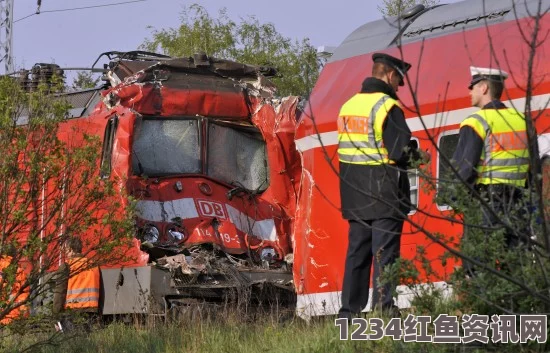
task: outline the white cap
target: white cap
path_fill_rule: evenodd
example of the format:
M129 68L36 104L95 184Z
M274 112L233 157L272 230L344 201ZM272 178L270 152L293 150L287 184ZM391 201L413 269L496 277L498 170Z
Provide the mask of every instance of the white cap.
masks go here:
M494 68L486 68L476 67L470 66L470 70L472 79L468 88L471 89L477 83L483 80L493 80L498 82L502 82L504 80L509 76L508 73L502 70Z
M486 68L476 67L470 66L470 71L472 76L478 75L489 76L499 76L503 78L504 79L508 78L509 74L506 72L502 70L494 68Z

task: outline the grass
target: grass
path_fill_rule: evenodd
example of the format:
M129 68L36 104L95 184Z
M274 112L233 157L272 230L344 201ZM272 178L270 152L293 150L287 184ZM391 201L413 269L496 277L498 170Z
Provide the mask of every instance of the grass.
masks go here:
M338 328L334 324L334 318L317 319L308 323L300 319L292 317L282 323L279 316L271 314L245 316L237 312L227 312L222 315L210 316L196 313L188 313L167 324L156 321L127 323L115 322L102 327L94 328L89 334L63 335L51 336L53 331L22 335L14 334L1 341L4 352L19 352L37 342L46 342L50 344L33 347L32 351L44 353L67 353L71 352L94 353L105 353L109 352L130 353L136 352L167 353L189 352L242 353L280 352L317 353L333 352L338 353L375 352L379 353L394 352L462 352L461 347L446 345L407 343L386 338L380 341L340 341Z

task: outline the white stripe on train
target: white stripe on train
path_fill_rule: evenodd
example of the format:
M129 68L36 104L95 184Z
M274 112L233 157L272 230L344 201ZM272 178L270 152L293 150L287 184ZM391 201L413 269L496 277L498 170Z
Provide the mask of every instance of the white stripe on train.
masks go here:
M198 218L199 214L193 198L184 198L170 201L138 200L136 207L137 216L147 221L158 222L170 222L173 218L189 219ZM240 231L251 234L258 237L263 240L276 241L277 237L274 219L255 220L244 213L228 204L224 204L229 219L235 226Z
M341 291L335 291L331 292L326 292L311 294L297 295L297 302L296 311L297 315L307 320L314 316L335 315L340 308ZM413 287L412 289L406 286L401 285L397 287L398 296L396 305L400 308L410 308L412 300L417 292L430 290L429 284L421 284ZM432 282L433 289L440 290L445 298L450 296L453 290L444 282ZM369 300L364 312L370 311L372 305L371 301L373 288L370 288Z
M426 115L421 118L417 117L407 119L407 124L413 133L424 130L423 121L425 126L429 129L442 128L458 124L470 114L474 113L478 109L474 107L467 108ZM337 131L332 131L323 133L310 135L296 140L296 144L298 151L303 152L321 147L321 141L323 146L332 146L338 144ZM532 111L535 111L550 108L550 94L544 94L542 95L534 96L531 103ZM520 111L524 111L526 100L525 98L520 98L504 102L508 106L514 107ZM550 138L549 134L542 134L539 138L539 143L545 146L545 154L550 154ZM540 151L543 156L543 149L541 145ZM544 137L542 142L540 137Z

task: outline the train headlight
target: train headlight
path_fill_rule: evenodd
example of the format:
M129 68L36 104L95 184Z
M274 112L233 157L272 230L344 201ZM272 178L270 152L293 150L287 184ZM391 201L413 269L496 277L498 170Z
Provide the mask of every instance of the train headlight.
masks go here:
M153 244L158 242L160 234L158 228L153 225L146 225L142 230L142 237L143 241L153 243Z
M265 262L271 263L276 259L277 255L276 251L272 248L270 247L266 247L262 249L260 253L260 258L262 262L267 261Z
M168 231L169 242L178 243L182 241L183 240L185 236L183 232L177 229L171 228Z

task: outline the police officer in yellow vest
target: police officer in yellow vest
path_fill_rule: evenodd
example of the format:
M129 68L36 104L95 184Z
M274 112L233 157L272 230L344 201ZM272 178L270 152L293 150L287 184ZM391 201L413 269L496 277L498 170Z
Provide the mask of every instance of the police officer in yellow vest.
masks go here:
M405 73L411 68L410 64L387 54L375 53L372 58L373 62L372 77L365 78L360 92L356 94L341 107L338 119L338 130L339 142L338 153L340 164L340 189L342 212L343 216L349 223L348 245L342 289L342 304L339 314L339 318L351 318L358 315L368 305L371 268L374 264L374 279L372 303L382 309L395 310L392 295L396 283L379 286L378 278L383 268L393 263L399 257L401 236L403 221L410 209L408 178L405 171L408 159L407 147L410 142L411 133L407 125L396 94L399 86L403 86Z
M527 142L526 123L524 115L512 108L506 107L500 100L504 87L504 80L509 76L506 72L493 68L470 67L472 77L469 87L473 106L480 108L476 113L470 115L460 124L459 141L455 152L452 158L456 164L458 175L462 181L467 182L487 200L495 213L482 209L485 226L495 226L499 224L498 214L509 208L510 203L514 203L522 197L522 189L526 186L529 169L529 152ZM518 239L512 234L506 234L506 241L508 246L517 245Z

